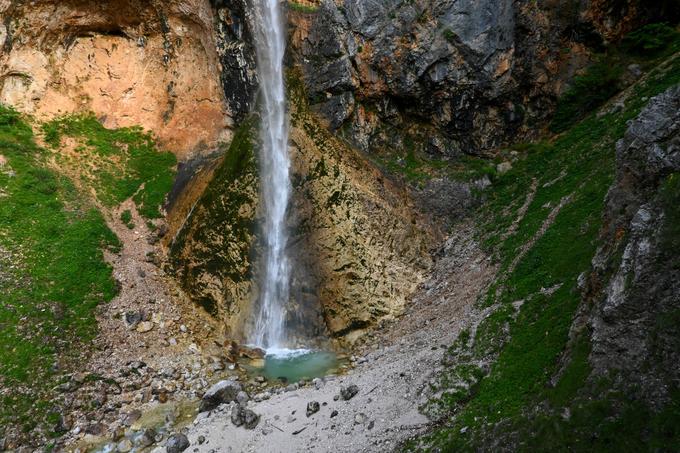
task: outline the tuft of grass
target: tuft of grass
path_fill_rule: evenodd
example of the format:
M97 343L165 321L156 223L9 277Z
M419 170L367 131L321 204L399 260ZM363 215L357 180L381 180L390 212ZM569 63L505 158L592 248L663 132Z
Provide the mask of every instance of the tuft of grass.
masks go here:
M83 174L85 184L96 189L98 200L108 206L114 206L132 196L142 216L150 219L162 217L160 208L174 181L176 158L172 153L158 151L153 138L138 127L106 129L93 114L82 114L62 117L46 123L42 127L46 142L53 147L59 147L64 136L74 138L83 144L74 151L83 156L92 153L96 162L96 167L88 168ZM64 165L81 165L81 162L71 160Z
M458 40L457 36L452 30L447 28L443 31L443 35L446 40L450 43L454 45L458 44Z
M130 229L134 229L135 226L132 220L132 214L130 210L129 209L124 211L123 211L120 216L120 220Z
M289 1L288 3L288 7L293 11L301 12L303 13L310 14L315 13L319 11L319 6L314 6L303 4L293 1Z

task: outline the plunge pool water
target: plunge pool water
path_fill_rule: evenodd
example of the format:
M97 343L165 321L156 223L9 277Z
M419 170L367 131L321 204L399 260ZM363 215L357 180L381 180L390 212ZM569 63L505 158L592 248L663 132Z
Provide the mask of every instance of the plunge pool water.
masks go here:
M271 381L277 380L284 382L296 382L302 379L311 379L337 373L343 361L336 353L328 351L303 349L269 349L267 353L262 361L249 367L254 374L262 375Z

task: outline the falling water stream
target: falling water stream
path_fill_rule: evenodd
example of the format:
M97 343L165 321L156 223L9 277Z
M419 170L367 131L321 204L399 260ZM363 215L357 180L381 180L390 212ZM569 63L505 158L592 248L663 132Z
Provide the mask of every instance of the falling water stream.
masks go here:
M285 50L285 35L280 0L255 0L255 23L258 73L262 95L260 133L261 142L260 165L261 194L265 218L262 229L264 238L263 276L254 330L251 335L251 343L269 350L286 348L285 322L286 308L289 297L290 273L290 261L286 253L287 233L285 222L291 190L289 175L290 163L288 151L288 125L286 117L286 96L283 73L283 62Z
M261 92L260 155L260 172L261 198L264 217L262 229L264 247L259 299L256 305L255 323L249 339L250 343L266 350L265 362L260 372L270 377L288 380L320 376L337 366L335 353L302 348L294 349L285 322L290 295L291 262L287 252L288 232L286 226L286 216L291 195L290 170L290 159L288 151L288 123L286 111L286 92L284 82L284 58L286 46L286 31L281 0L254 0L254 23L258 71Z

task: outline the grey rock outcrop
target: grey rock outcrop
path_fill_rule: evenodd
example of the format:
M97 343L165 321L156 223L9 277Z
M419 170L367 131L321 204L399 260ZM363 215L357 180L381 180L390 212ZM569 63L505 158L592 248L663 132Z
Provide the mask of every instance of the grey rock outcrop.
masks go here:
M309 417L316 413L320 411L320 406L319 402L315 401L312 401L307 404L306 412L306 416Z
M256 428L260 420L260 416L256 414L251 410L246 408L239 404L232 407L231 418L232 423L236 426L242 426L247 429L251 430Z
M470 115L471 103L478 103L509 89L512 84L508 74L496 75L505 66L512 50L514 24L512 2L505 0L487 0L483 2L436 2L428 6L423 2L405 2L387 1L372 2L346 0L340 8L331 2L326 2L302 48L305 82L315 109L328 118L331 128L336 129L348 120L357 135L362 131L362 115L357 110L357 101L377 100L379 116L388 121L397 121L401 113L425 118L440 127L452 131L469 131L475 119ZM449 144L454 148L473 145L459 142ZM358 138L356 144L368 144L372 139ZM490 91L483 96L475 92L481 90ZM403 39L408 36L408 45Z
M191 445L186 435L182 434L173 434L166 443L166 453L180 453L187 449Z
M500 0L418 0L406 2L398 0L323 1L319 12L300 21L297 28L307 28L307 33L294 33L293 48L302 69L309 98L315 110L326 118L331 129L338 129L357 146L365 150L405 145L402 135L415 120L435 127L430 135L440 142L437 152L449 157L465 152L474 152L495 147L518 134L531 134L530 126L547 119L558 96L576 72L590 61L590 49L599 49L606 40L616 39L625 29L609 30L606 24L617 23L630 27L644 19L622 6L611 5L606 8L592 0L567 5L544 2Z
M680 245L678 225L680 212L680 86L676 86L653 98L637 118L630 123L624 138L616 144L617 161L616 180L607 197L605 220L604 243L593 261L595 271L588 284L595 305L589 321L592 331L592 350L590 358L594 376L612 378L615 386L657 408L668 401L670 389L680 381L680 333L677 320L680 307Z
M442 221L447 225L463 217L474 207L478 206L482 200L481 192L492 184L487 176L471 182L458 181L448 178L437 178L426 181L421 187L413 188L412 192L421 210Z
M226 404L237 400L239 393L242 392L242 387L238 382L230 380L225 380L217 383L208 389L208 390L203 397L200 405L199 412L204 412L212 410L221 404Z
M216 20L215 29L217 53L222 67L220 75L226 101L235 121L240 123L252 109L258 84L256 70L255 53L249 15L252 14L249 6L245 0L210 0L215 12Z
M340 391L340 396L341 396L343 400L347 401L351 399L359 393L359 389L357 385L352 384L346 387L342 387Z

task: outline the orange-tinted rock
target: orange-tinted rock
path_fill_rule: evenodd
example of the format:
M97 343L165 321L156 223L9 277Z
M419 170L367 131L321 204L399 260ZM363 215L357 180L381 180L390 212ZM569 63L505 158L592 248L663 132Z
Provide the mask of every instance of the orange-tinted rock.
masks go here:
M0 102L11 105L42 120L74 112L93 111L107 128L140 125L158 137L161 146L184 158L229 137L230 118L225 106L219 76L219 67L214 39L212 10L207 0L200 0L141 3L129 0L94 2L60 1L37 2L7 10L3 14L11 14L17 24L9 32L15 37L9 50L0 54Z

